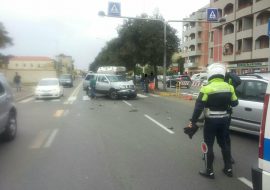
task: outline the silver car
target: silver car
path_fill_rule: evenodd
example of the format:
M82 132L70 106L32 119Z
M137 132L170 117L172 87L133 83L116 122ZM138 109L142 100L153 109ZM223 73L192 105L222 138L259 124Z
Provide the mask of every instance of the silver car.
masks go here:
M270 74L259 74L240 76L242 81L240 85L236 89L236 94L239 100L239 105L233 108L233 111L231 125L231 129L247 133L259 135L261 123L263 109L264 101L264 96L265 96Z
M124 77L120 75L110 74L92 74L95 76L96 80L96 93L108 95L111 99L116 99L120 97L135 98L137 97L137 92L134 84L132 80L128 81Z
M17 117L17 112L14 101L14 97L11 89L3 74L0 73L0 134L1 140L8 141L10 141L14 139L16 135L17 129L17 122L16 115Z

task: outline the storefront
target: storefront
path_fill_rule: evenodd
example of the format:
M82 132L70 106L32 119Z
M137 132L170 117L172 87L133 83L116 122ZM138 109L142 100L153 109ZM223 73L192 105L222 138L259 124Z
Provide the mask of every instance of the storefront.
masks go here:
M252 62L248 63L240 63L228 64L227 67L230 72L234 72L238 74L254 73L267 72L269 71L269 63L267 62Z

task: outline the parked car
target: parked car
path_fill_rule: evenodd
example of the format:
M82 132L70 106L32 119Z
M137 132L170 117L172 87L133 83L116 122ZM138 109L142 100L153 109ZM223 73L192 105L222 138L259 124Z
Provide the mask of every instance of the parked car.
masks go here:
M270 94L270 87L268 82L268 85L266 95L264 99L264 104L262 122L260 132L259 151L258 166L252 168L252 177L253 189L256 190L269 190L270 188L270 104L269 106L270 100L269 102Z
M184 87L189 88L191 87L192 83L191 79L190 78L188 75L173 75L172 78L168 79L166 82L167 87L176 87L179 83L180 81L180 88Z
M90 73L87 73L83 81L83 90L87 91L89 87L90 83L90 78L91 80L94 76L96 74L92 72L88 72Z
M191 80L194 81L198 81L202 82L206 80L207 80L207 73L198 73L193 75L192 74Z
M17 131L17 111L15 106L14 97L11 89L3 74L0 73L0 136L1 140L10 141L14 139L16 135Z
M59 80L56 78L45 78L41 80L40 80L37 86L35 91L35 95L36 99L45 98L59 98L64 95L63 88L63 86L61 86Z
M264 98L269 80L265 74L248 75L240 76L241 80L242 80L241 84L235 90L239 100L239 105L233 108L233 111L231 125L231 129L247 133L259 135L261 124L262 113L263 113Z
M60 84L63 86L73 87L73 76L70 74L62 74L59 78Z
M127 82L126 78L120 75L108 74L95 74L96 80L97 80L96 85L96 93L108 95L111 99L116 99L120 97L135 98L136 98L137 94L135 87L135 86L132 80L128 81Z

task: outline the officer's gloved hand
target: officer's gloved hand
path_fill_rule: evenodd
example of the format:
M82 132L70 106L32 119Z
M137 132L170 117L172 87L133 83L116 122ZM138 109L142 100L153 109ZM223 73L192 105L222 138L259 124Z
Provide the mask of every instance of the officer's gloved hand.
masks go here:
M188 135L191 140L193 136L197 131L199 127L194 123L190 122L188 126L184 128L184 133Z

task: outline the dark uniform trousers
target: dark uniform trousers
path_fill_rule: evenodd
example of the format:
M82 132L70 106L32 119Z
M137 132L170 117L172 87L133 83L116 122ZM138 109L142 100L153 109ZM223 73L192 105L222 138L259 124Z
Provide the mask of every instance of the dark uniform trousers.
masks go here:
M230 161L231 156L230 147L227 142L227 136L228 130L229 118L230 117L226 116L225 117L219 118L205 118L204 133L204 140L208 147L207 158L207 168L213 170L213 162L214 158L213 147L215 139L215 136L219 145L220 146L224 161L225 168L231 168L231 159Z

